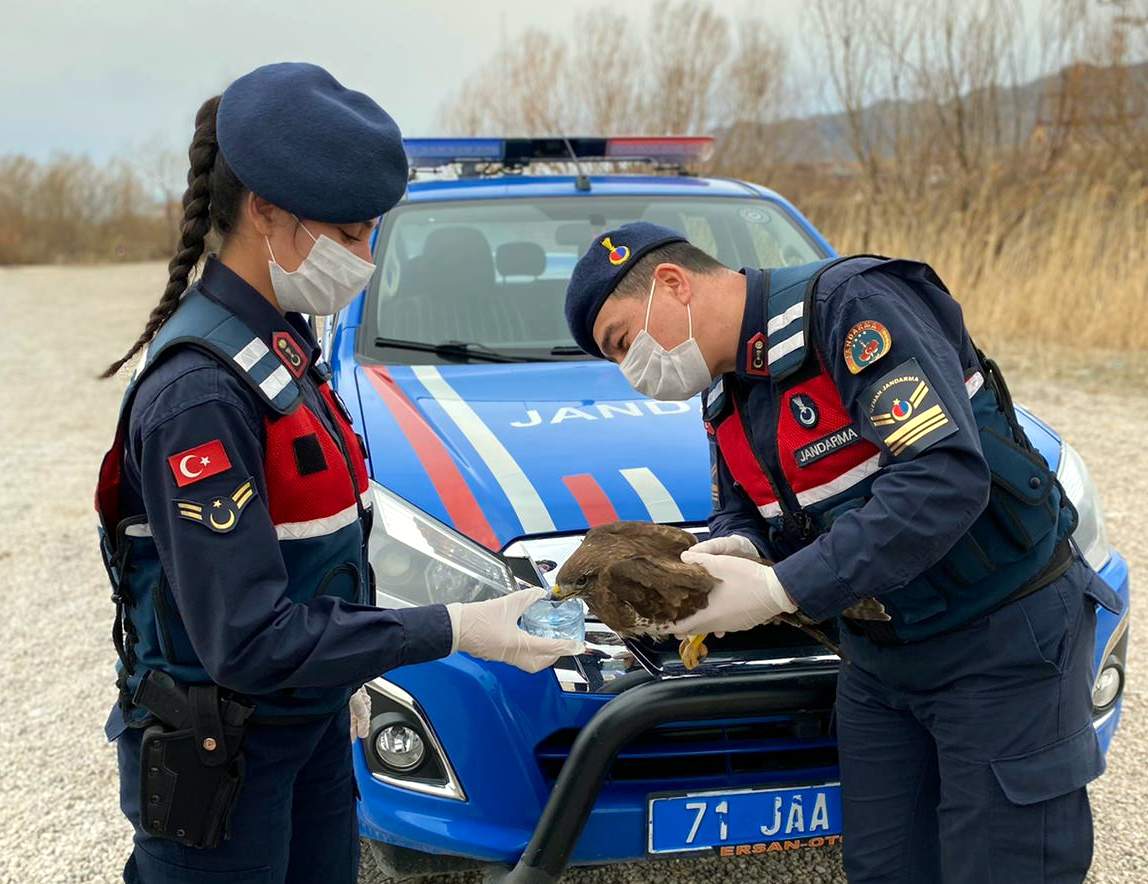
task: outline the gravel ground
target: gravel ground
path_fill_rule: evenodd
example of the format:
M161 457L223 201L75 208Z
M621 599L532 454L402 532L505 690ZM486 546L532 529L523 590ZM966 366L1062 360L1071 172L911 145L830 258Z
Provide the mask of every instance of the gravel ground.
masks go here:
M0 783L0 881L27 884L116 882L130 845L130 827L119 811L114 747L103 740L102 724L113 697L109 590L96 552L91 501L97 462L108 443L122 383L96 383L94 374L135 336L161 289L165 274L161 264L110 267L0 269L0 305L9 310L7 348L0 357L0 410L7 428L0 451L0 565L8 575L0 656L5 675L0 718L0 753L10 760ZM1010 372L1015 396L1060 429L1087 458L1105 503L1111 539L1131 561L1135 573L1148 573L1148 539L1135 523L1148 495L1148 382L1148 354L1021 354L998 345L994 349ZM1126 695L1123 725L1109 758L1109 772L1092 787L1097 836L1092 882L1141 882L1148 878L1139 820L1148 801L1148 777L1140 761L1148 747L1148 720L1141 714L1145 691L1135 674ZM731 861L628 866L570 872L565 880L603 884L687 877L713 882L782 881L843 882L838 855L824 852ZM1145 643L1136 640L1130 649L1134 674L1148 666ZM366 856L361 882L383 882Z

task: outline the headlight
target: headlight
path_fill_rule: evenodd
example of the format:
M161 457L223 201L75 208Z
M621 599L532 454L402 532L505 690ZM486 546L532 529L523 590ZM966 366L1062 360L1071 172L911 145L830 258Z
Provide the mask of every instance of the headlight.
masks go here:
M371 481L371 498L374 517L368 547L369 557L375 572L377 599L379 606L397 608L449 602L467 602L491 598L515 591L516 583L507 564L481 546L439 522L376 483Z
M1079 522L1074 534L1074 538L1088 564L1097 571L1110 556L1110 549L1097 490L1079 453L1068 443L1062 441L1060 461L1056 475L1078 512Z

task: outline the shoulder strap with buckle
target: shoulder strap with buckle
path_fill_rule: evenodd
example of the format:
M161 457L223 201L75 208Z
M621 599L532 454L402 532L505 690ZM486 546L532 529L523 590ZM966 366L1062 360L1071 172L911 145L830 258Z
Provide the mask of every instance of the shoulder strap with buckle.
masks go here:
M770 377L776 385L796 373L804 366L812 352L814 313L813 302L819 281L827 272L838 265L856 258L870 258L885 260L884 256L864 254L830 258L794 267L773 268L767 276L766 305L768 350L767 358Z
M193 287L184 297L175 312L163 325L149 344L144 357L129 383L129 394L146 371L158 362L161 354L177 346L192 346L212 355L249 385L266 405L278 414L291 413L301 400L302 393L297 382L289 370L262 340L231 312ZM125 395L125 405L130 397Z

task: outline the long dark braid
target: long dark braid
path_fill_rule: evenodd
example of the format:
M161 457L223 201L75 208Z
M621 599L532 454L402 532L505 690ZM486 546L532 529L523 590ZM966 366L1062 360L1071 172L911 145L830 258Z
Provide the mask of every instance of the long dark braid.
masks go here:
M110 378L152 339L160 327L174 312L204 251L206 238L213 225L224 236L231 231L234 224L243 187L219 153L216 138L216 117L220 96L214 96L203 103L196 115L194 135L189 148L190 165L187 179L188 185L182 200L183 209L178 250L169 263L169 280L162 296L151 312L144 329L125 355L108 366L99 377Z

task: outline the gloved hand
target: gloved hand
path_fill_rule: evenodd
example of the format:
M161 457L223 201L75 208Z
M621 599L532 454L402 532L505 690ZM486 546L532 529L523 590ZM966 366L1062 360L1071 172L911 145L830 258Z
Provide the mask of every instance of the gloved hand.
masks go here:
M756 547L747 537L737 534L733 534L725 536L707 539L696 544L688 550L691 554L702 553L713 555L728 555L751 559L757 559L762 558Z
M665 630L679 638L689 635L718 634L731 631L745 630L769 621L781 613L792 613L798 608L784 591L771 566L734 555L713 555L688 549L681 554L682 561L701 565L718 581L709 594L707 605L696 613L668 626Z
M369 694L365 686L361 686L351 697L349 702L350 714L350 737L352 741L356 739L366 739L369 735L371 715L371 707Z
M520 617L532 604L548 595L546 590L539 588L521 590L493 599L469 603L451 603L446 606L450 615L454 637L452 652L461 651L482 659L506 662L532 674L552 665L559 657L581 653L585 646L578 641L543 638L529 634L517 626Z

